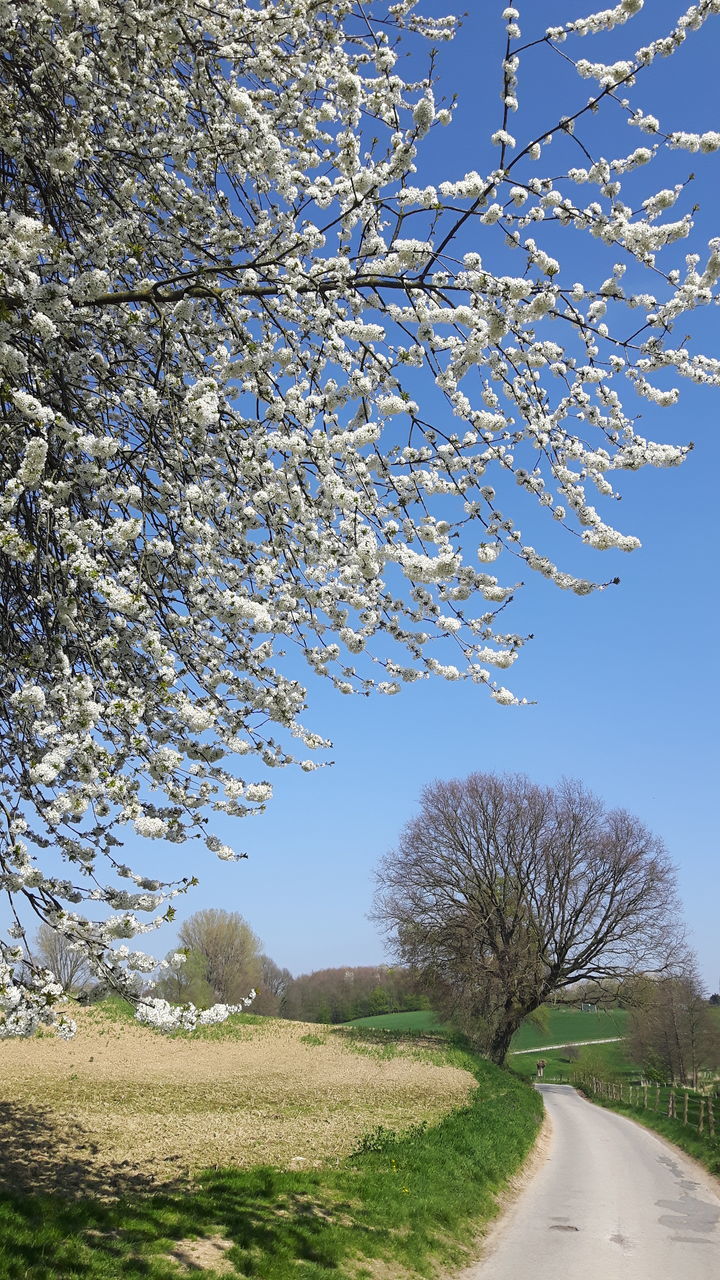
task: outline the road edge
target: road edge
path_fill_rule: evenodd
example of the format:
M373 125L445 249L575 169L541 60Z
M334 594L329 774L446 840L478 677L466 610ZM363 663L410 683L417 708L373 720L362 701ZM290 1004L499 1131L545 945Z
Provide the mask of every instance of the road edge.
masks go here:
M462 1270L443 1273L441 1280L476 1280L478 1267L496 1250L503 1232L512 1219L513 1213L527 1187L550 1157L553 1133L552 1123L545 1107L543 1115L533 1146L523 1162L496 1196L497 1213L488 1221L470 1247L474 1255L472 1262L465 1264Z
M580 1097L589 1104L628 1120L643 1132L657 1139L659 1143L671 1152L679 1155L690 1163L706 1183L708 1189L720 1200L720 1176L715 1175L698 1159L653 1127L634 1116L610 1106L597 1103L577 1086L570 1086L576 1090Z

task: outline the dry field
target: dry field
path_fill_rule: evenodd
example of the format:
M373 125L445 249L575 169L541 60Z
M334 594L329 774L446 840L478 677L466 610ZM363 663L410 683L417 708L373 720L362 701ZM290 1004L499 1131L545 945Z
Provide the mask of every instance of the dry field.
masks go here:
M318 1166L350 1153L362 1135L380 1124L398 1130L425 1120L431 1122L466 1101L475 1083L469 1073L402 1055L388 1059L358 1054L326 1028L274 1020L243 1026L234 1038L215 1040L169 1039L139 1026L113 1021L95 1011L80 1011L77 1036L67 1043L50 1037L0 1043L0 1186L73 1193L76 1188L113 1193L188 1183L196 1169L216 1165L248 1166L266 1163L293 1168Z

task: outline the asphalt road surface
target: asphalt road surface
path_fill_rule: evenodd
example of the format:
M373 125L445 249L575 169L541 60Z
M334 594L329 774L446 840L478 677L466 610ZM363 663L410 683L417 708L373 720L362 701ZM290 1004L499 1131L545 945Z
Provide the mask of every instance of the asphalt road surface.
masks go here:
M720 1280L720 1199L713 1180L681 1153L622 1116L588 1103L568 1085L539 1085L552 1127L547 1158L492 1234L483 1260L464 1274L465 1280Z

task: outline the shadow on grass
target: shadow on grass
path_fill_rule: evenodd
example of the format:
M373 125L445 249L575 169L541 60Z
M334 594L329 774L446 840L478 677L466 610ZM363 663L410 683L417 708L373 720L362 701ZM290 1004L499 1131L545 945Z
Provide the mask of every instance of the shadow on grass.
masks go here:
M88 1135L72 1134L72 1147L50 1111L4 1102L0 1103L0 1280L90 1280L114 1277L166 1277L179 1275L170 1257L177 1242L196 1239L229 1241L234 1247L222 1260L223 1274L238 1274L229 1263L239 1263L241 1276L262 1275L270 1258L274 1263L273 1275L287 1273L297 1276L321 1276L335 1267L341 1242L349 1226L361 1236L364 1230L346 1202L322 1189L317 1173L262 1168L208 1172L191 1185L186 1176L163 1176L160 1187L152 1173L126 1162L118 1166L97 1161L97 1147ZM215 1275L214 1270L185 1261L184 1271Z
M183 1260L183 1274L295 1277L304 1280L337 1274L337 1264L348 1249L349 1232L359 1246L364 1236L381 1234L376 1227L362 1225L349 1201L330 1199L313 1174L288 1173L270 1168L258 1168L245 1172L230 1170L203 1176L193 1192L168 1192L106 1201L88 1197L69 1199L54 1195L0 1194L0 1277L4 1280L109 1280L113 1278L158 1280L179 1275L172 1256L188 1254L179 1244L192 1241L221 1242L226 1248L215 1250L217 1273L205 1263Z

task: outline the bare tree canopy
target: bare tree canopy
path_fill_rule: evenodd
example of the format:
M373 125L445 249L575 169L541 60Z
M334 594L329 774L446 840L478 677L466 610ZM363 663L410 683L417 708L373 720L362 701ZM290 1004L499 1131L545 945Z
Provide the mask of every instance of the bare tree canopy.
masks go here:
M414 981L414 975L404 968L378 965L377 966L331 967L300 975L291 981L285 994L283 1009L284 1016L297 1020L325 1023L345 1023L361 1017L416 1009L428 1003Z
M675 874L661 841L625 810L608 810L578 782L567 781L553 789L536 786L523 776L473 773L467 779L432 783L421 792L421 813L404 827L397 849L387 855L380 866L374 915L386 925L399 959L424 973L492 1059L502 1063L515 1029L552 992L579 981L604 978L623 979L629 974L667 969L680 944Z
M637 983L634 992L634 1006L631 1012L631 1046L633 1058L641 1063L646 1074L656 1073L663 1079L697 1087L700 1072L705 1069L716 1070L720 1065L720 1027L712 1016L695 969L691 964L685 972L655 980L648 978Z
M33 949L33 959L37 965L50 970L66 994L75 994L87 988L91 977L85 954L71 943L62 933L43 922L38 928Z
M174 949L168 954L166 967L161 972L160 978L154 983L153 994L175 1005L185 1005L191 1003L198 1009L206 1009L213 1004L214 994L206 975L207 971L206 957L199 952L186 948L184 952L184 962L176 963L178 952Z
M253 1002L253 1012L267 1016L282 1016L286 993L293 980L292 975L288 968L279 966L268 954L262 954L259 959L260 965L260 973L255 1000Z

